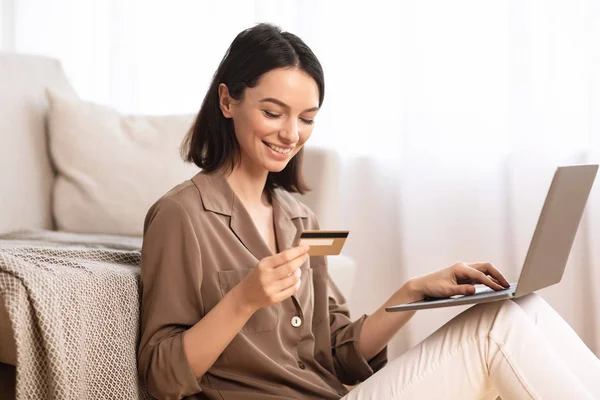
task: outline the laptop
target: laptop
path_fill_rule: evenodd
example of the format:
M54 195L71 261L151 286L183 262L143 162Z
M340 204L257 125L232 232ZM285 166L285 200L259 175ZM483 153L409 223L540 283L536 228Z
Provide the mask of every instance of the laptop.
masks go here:
M557 167L542 209L517 283L511 284L509 288L497 291L487 287L478 287L474 295L458 295L447 298L428 298L415 302L387 307L386 311L393 312L445 307L488 302L520 297L558 283L562 278L582 215L598 170L598 165L574 165Z

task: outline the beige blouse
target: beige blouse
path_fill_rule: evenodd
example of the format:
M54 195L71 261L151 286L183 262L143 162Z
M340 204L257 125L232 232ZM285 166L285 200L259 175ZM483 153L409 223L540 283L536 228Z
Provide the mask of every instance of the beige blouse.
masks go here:
M338 399L348 392L342 383L352 385L364 380L387 363L387 347L371 360L366 360L358 350L359 333L367 314L353 322L350 318L346 301L327 273L327 257L313 256L301 267L303 280L297 294L271 307L258 310L235 337L206 374L198 379L194 376L183 349L182 333L206 315L262 258L272 254L247 211L222 174L200 172L190 180L178 185L155 203L148 212L145 222L142 252L141 295L141 341L138 354L138 373L152 395L162 399L178 399L184 397L226 400L233 399ZM293 247L292 241L299 231L320 228L313 212L283 189L276 189L273 198L273 211L278 251Z

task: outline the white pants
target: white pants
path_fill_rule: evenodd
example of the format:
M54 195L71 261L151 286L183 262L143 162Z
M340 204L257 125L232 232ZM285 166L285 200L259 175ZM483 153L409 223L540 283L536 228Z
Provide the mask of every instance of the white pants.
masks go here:
M343 400L439 399L452 400L457 399L464 400L495 399L498 395L504 400L518 399L565 400L575 399L579 400L600 399L600 360L593 354L564 320L539 295L531 294L518 299L494 302L474 306L454 318L422 342L394 360L345 396Z

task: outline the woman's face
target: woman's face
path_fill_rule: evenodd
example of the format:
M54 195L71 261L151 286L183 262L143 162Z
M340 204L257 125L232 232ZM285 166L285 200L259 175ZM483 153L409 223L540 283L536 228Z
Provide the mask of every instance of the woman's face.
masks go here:
M226 85L220 84L219 91L221 109L225 118L232 118L237 139L242 153L242 163L256 172L264 171L277 172L281 171L309 138L313 129L314 119L318 111L319 97L318 86L312 77L298 68L272 70L261 76L256 87L245 89L242 100L235 100L230 97Z

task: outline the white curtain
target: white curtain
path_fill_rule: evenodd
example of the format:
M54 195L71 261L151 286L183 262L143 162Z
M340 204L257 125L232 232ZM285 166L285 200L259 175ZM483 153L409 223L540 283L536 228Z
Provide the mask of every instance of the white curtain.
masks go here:
M239 31L258 22L273 22L305 39L320 59L326 72L326 99L310 142L337 150L342 158L340 190L334 192L339 206L321 217L323 228L346 228L352 231L344 251L358 262L357 282L349 300L354 315L372 312L410 277L443 268L459 261L491 261L512 281L516 281L553 173L558 164L600 162L600 0L486 2L477 0L437 1L304 1L260 0L252 1L144 0L0 0L2 46L6 50L49 55L61 59L73 85L82 98L114 106L124 112L153 113L197 112L211 77L228 45ZM540 292L600 355L600 189L596 183L562 283ZM439 327L463 308L422 311L393 340L389 354L394 358Z

